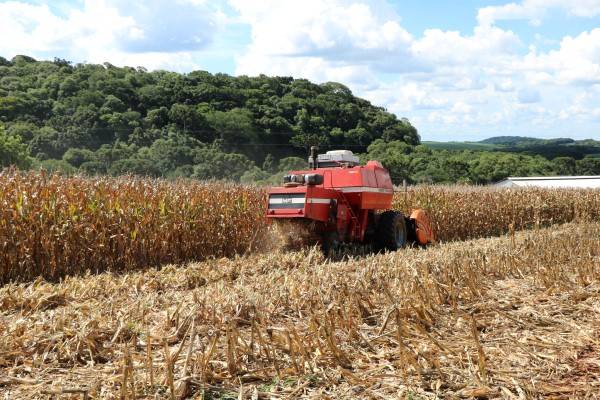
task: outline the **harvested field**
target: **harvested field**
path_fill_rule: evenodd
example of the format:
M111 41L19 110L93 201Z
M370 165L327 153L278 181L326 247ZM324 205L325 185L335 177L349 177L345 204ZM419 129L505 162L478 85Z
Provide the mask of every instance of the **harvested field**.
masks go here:
M424 250L413 249L337 262L324 261L318 251L253 255L119 275L110 273L66 278L58 284L40 280L25 284L8 284L0 288L0 398L84 398L84 393L91 398L287 398L599 398L600 386L600 223L577 223L519 232L500 237L442 244Z
M261 250L269 243L264 217L265 194L262 188L220 183L201 183L193 181L170 181L129 177L119 178L95 178L48 176L43 173L20 173L13 170L0 172L0 283L31 280L39 276L55 281L65 276L108 271L131 271L165 264L204 260L213 257L229 257ZM438 237L443 242L496 235L511 231L574 221L600 221L600 191L582 190L504 190L455 186L421 186L396 195L394 207L408 212L411 208L420 207L429 211Z

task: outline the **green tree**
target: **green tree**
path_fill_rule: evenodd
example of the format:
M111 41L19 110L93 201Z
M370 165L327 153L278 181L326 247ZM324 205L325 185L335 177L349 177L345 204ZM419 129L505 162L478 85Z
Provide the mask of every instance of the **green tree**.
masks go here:
M200 179L227 179L237 181L247 172L252 170L255 166L253 162L243 155L232 153L224 153L214 148L210 147L198 151L195 158L195 162L194 171L192 177Z
M275 159L272 154L267 154L264 160L262 167L263 170L272 173L276 172L276 163Z
M386 141L397 141L399 140L412 145L416 145L420 143L420 139L417 130L406 118L403 118L399 121L394 121L390 126L385 128L383 132L382 138Z
M571 157L557 157L552 160L554 169L557 175L574 175L576 172L576 160Z
M63 160L48 159L46 160L38 161L35 166L39 169L43 169L49 172L70 175L74 174L78 171L73 166Z
M152 127L157 128L161 128L165 126L169 123L169 110L164 106L157 109L153 109L148 112L145 121Z
M121 159L114 162L112 164L108 170L108 173L114 176L117 176L129 174L133 174L143 176L149 176L156 177L161 175L161 172L150 159L128 158L126 159Z
M409 122L354 96L348 88L336 82L315 84L307 80L288 77L236 77L199 71L183 74L165 71L148 71L142 68L119 67L109 64L72 64L66 60L40 61L21 55L10 60L0 59L0 121L4 122L9 136L19 137L38 161L53 160L56 167L77 167L85 173L120 173L131 167L135 173L147 171L147 159L165 176L189 176L197 153L208 147L216 149L215 142L220 143L220 153L238 154L229 161L243 163L240 155L253 162L257 179L263 172L273 175L277 162L288 157L305 157L310 145L336 146L353 145L357 152L365 151L367 146L377 138L418 144L418 136ZM183 144L179 139L173 141L173 133L194 140ZM258 166L265 162L265 148L272 156L261 170Z
M215 111L207 114L207 119L211 127L215 132L217 137L225 143L228 148L238 148L237 144L245 144L256 143L258 138L252 115L247 109L235 108L228 111Z
M596 157L592 157L588 156L576 161L576 173L579 175L600 175L600 158Z
M380 138L369 145L367 154L363 158L380 161L389 171L393 182L399 185L405 179L410 182L412 173L411 164L411 159L410 155L413 149L412 146L400 141L394 141L387 143Z
M280 160L278 164L278 172L286 172L294 170L300 170L308 168L308 163L307 159L303 159L298 157L287 157Z
M197 141L182 134L172 134L165 138L158 139L148 148L143 148L138 151L137 158L146 159L150 160L161 174L166 175L170 172L183 165L192 164L196 153L202 149L201 144Z
M30 141L39 131L39 127L34 124L35 123L29 122L23 122L19 121L14 123L7 128L7 133L12 136L16 136L20 138L24 142Z
M95 154L90 150L86 149L72 148L67 150L63 156L62 159L74 167L78 168L84 163L96 160Z
M168 115L170 120L176 124L178 128L194 137L200 140L210 140L212 135L209 132L208 125L205 117L199 112L195 106L182 104L173 104L170 109Z
M255 166L253 166L242 174L240 178L240 183L251 184L260 184L267 183L272 176L271 174Z
M0 125L0 166L5 167L13 165L22 168L29 168L31 165L31 160L28 153L26 144L22 143L19 137L10 135L6 133L4 126Z

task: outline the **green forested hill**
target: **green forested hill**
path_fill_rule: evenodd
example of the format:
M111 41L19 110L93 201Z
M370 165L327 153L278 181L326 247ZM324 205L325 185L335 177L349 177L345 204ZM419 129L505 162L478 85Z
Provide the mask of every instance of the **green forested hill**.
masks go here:
M0 57L0 122L9 136L20 139L35 163L66 169L76 169L89 173L120 173L131 172L159 176L193 176L201 178L239 178L244 172L267 163L268 168L283 158L295 156L305 158L307 146L318 143L323 148L344 146L363 152L374 139L398 140L411 144L419 144L418 132L409 122L354 96L348 88L338 83L314 84L307 80L284 77L236 77L199 71L183 74L164 71L149 72L140 68L85 64L72 65L64 60L38 61L26 56L18 56L9 61Z
M600 155L600 141L591 139L579 140L575 140L570 138L542 139L530 137L512 136L496 136L476 142L422 142L429 147L438 150L472 150L497 151L528 154L529 155L540 155L546 158L551 159L558 157L571 157L575 159L579 159L589 156L593 156Z
M576 140L568 138L547 139L511 137L500 137L496 138L492 138L482 141L484 143L492 143L496 140L496 150L514 152L526 154L540 155L550 159L557 157L571 157L575 159L581 159L585 157L600 154L600 141L590 139L582 140Z
M435 150L443 150L460 151L464 150L485 151L492 151L497 149L495 145L488 144L481 142L476 142L466 141L462 142L456 141L443 142L435 141L423 141L422 143L428 147Z
M306 166L307 148L316 143L323 151L334 148L351 149L365 159L377 159L390 169L394 182L444 182L490 183L510 176L584 174L600 174L599 142L593 141L574 141L570 139L546 140L508 136L492 138L481 142L428 142L421 144L417 130L410 122L353 95L348 88L338 83L315 84L307 80L287 77L236 77L199 71L183 74L109 65L72 64L64 60L38 61L26 56L18 56L9 61L0 56L0 167L15 165L21 168L43 168L69 173L116 175L130 173L151 176L229 179L246 182L277 183L283 171Z

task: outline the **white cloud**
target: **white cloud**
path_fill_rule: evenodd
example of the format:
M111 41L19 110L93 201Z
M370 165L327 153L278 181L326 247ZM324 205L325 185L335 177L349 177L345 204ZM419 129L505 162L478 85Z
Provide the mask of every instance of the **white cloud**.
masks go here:
M533 0L480 9L478 23L470 34L433 28L426 29L420 37L411 36L402 25L400 17L378 0L286 1L266 1L230 0L240 19L251 26L252 42L237 58L237 73L253 75L261 73L306 77L320 82L331 80L344 82L359 95L386 107L391 111L422 123L423 130L443 131L450 128L473 132L484 127L517 129L537 121L537 125L558 119L559 110L566 109L565 103L583 87L588 87L600 79L600 29L582 33L574 38L566 37L559 42L549 43L538 35L534 43L558 48L541 53L530 43L524 43L516 33L493 25L497 19L523 18L539 24L548 8L560 8L575 16L592 16L600 13L600 0L575 1ZM593 112L585 108L579 115L593 116ZM526 45L531 45L529 51L523 54Z
M66 11L63 16L56 15L45 3L37 5L14 1L0 3L0 37L11 39L0 41L0 54L10 57L20 53L44 58L57 56L76 61L101 62L109 61L114 64L129 63L153 68L166 67L175 69L192 67L190 51L204 48L211 40L216 28L217 15L215 11L197 0L153 0L143 3L133 3L121 0L86 0L81 3L81 8L73 8Z
M132 30L135 24L132 18L123 17L118 14L114 8L107 7L105 3L89 1L85 3L85 12L77 11L72 11L68 18L64 19L53 14L47 5L34 5L13 1L0 4L0 36L12 39L0 41L0 51L5 54L18 53L50 52L59 50L69 45L81 46L85 41L90 45L102 45L113 42L116 34L125 37L135 33Z
M465 102L460 101L456 103L452 107L451 111L455 113L466 114L472 113L471 112L473 108L471 105L465 103Z
M476 26L472 36L464 36L456 31L443 31L439 29L429 29L425 31L423 37L413 42L411 48L415 57L422 58L437 65L446 65L451 64L468 65L474 62L478 64L512 53L520 43L519 38L512 32L489 26Z
M490 6L479 9L477 19L480 25L487 26L494 24L498 20L502 20L523 19L528 20L535 26L539 25L549 9L554 8L559 8L574 16L581 17L592 17L600 15L600 0L525 0L520 3L510 3L498 6Z
M520 90L519 91L517 96L519 103L524 104L536 103L540 101L541 99L540 91L534 88L524 88Z
M326 54L334 54L340 59L356 59L366 53L399 50L405 49L413 37L401 27L391 9L380 3L377 8L367 4L341 0L328 1L308 0L301 2L293 0L264 1L230 0L231 5L240 13L242 20L252 25L252 42L251 51L270 55L295 55L308 56Z
M572 97L568 105L558 112L558 118L564 120L575 120L584 121L590 119L600 122L600 89L596 90L590 90L576 95Z
M600 27L588 32L583 32L575 37L568 36L562 39L559 49L550 51L546 53L538 53L534 50L526 55L516 69L525 71L531 81L543 83L572 84L582 84L587 85L600 83Z
M312 0L300 2L292 0L276 1L264 1L230 0L231 5L240 13L241 20L252 26L252 42L244 54L238 57L236 73L243 74L272 73L278 74L283 73L320 80L335 78L338 73L353 76L360 80L368 80L361 65L368 65L370 69L391 70L409 70L418 68L408 54L413 38L399 23L399 19L384 2L367 2L361 3L345 0L334 0L327 2Z
M166 52L191 51L203 48L211 42L217 29L218 16L205 2L194 0L175 0L171 1L159 0L146 0L142 2L134 2L119 0L105 0L109 4L113 6L123 15L131 16L135 21L134 35L130 35L119 42L121 49L125 51L136 52Z
M252 41L244 54L238 57L236 73L251 74L266 72L295 74L299 72L308 77L319 80L328 75L322 68L338 69L342 65L366 65L374 72L394 73L431 71L440 66L463 65L475 62L480 65L487 60L492 61L500 56L511 54L521 44L519 38L512 32L489 26L477 26L471 36L463 36L459 32L436 29L427 29L422 38L416 39L400 25L400 18L391 10L385 8L380 1L366 1L358 3L348 0L335 0L327 2L308 0L304 2L290 1L268 1L256 2L244 0L229 0L234 8L240 13L241 19L252 27Z
M391 109L397 112L409 112L412 110L441 110L450 108L449 101L445 96L438 93L434 85L430 84L421 84L414 82L393 85L383 86L376 90L366 92L366 95L377 103L377 98L389 98L382 104L387 104Z
M494 84L494 87L496 91L503 92L511 92L515 90L515 87L513 81L509 78L504 78L506 79L502 79Z
M600 0L522 0L480 9L472 31L467 33L430 27L422 33L409 33L397 11L384 0L194 0L149 0L145 3L123 0L81 0L57 13L44 3L27 4L22 1L0 2L0 37L11 39L0 41L0 56L11 57L16 54L26 54L41 58L61 57L74 61L102 62L186 71L200 68L201 53L208 47L217 58L235 57L235 74L290 75L320 81L338 81L347 85L357 94L421 124L419 128L426 137L433 132L481 133L487 137L494 128L520 133L518 129L534 124L549 123L553 130L563 122L566 130L569 117L591 130L585 121L600 121L600 27L554 41L537 34L529 43L506 27L494 25L499 20L524 19L534 25L542 23L551 8L576 17L600 16ZM231 43L238 30L245 33L250 27L249 44ZM595 94L581 100L582 91ZM536 133L521 130L522 135Z

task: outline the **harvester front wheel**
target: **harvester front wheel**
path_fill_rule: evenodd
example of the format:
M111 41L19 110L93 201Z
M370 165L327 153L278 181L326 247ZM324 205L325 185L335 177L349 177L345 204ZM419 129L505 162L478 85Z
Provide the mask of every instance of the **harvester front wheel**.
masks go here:
M322 243L321 245L322 251L325 257L331 257L335 255L335 253L339 251L340 247L340 243L339 235L337 231L331 231L323 234Z
M407 232L405 218L400 212L390 210L382 213L380 216L376 227L374 244L376 250L385 250L394 251L404 247L407 241Z

